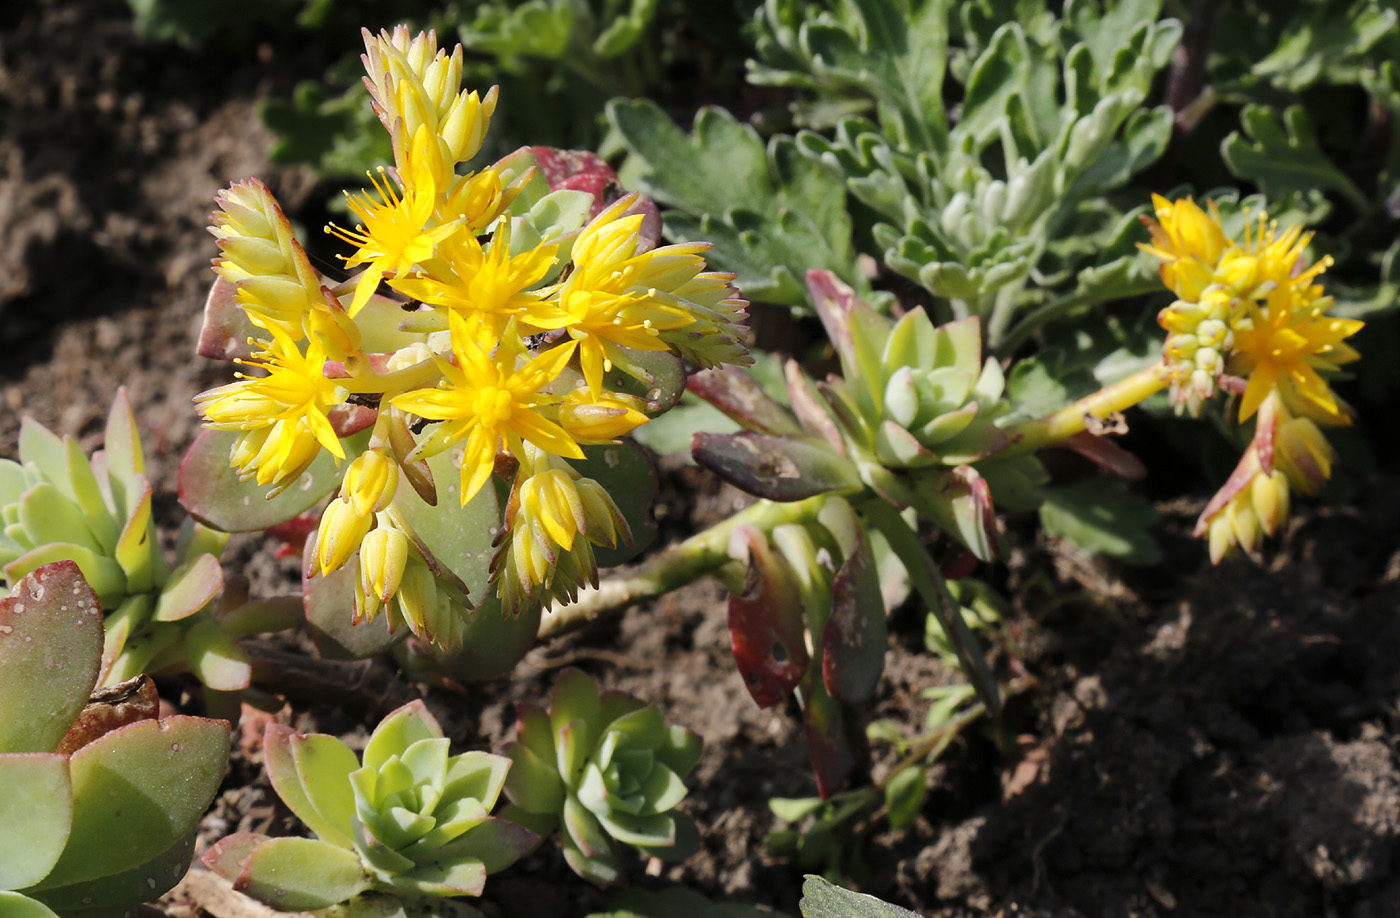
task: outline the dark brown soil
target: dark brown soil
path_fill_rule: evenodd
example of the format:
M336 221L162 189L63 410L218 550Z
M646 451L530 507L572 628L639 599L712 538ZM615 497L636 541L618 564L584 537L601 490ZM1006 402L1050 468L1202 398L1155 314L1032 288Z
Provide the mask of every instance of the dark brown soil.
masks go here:
M1002 667L1024 666L1037 685L1013 703L1001 724L972 728L933 771L928 802L910 830L874 836L865 891L936 916L1380 918L1400 914L1400 776L1394 739L1400 708L1400 480L1381 476L1365 483L1353 507L1304 508L1263 567L1241 560L1212 569L1188 533L1197 503L1164 505L1167 561L1145 572L1083 559L1064 547L1011 533L1019 546L1003 575L1014 601L998 654ZM294 212L316 186L303 172L269 166L254 103L315 72L278 43L197 53L140 42L120 0L12 3L0 17L0 453L13 456L21 413L94 446L115 386L130 388L157 486L171 489L176 462L197 428L189 398L228 372L194 358L193 345L214 245L203 229L214 192L232 180L258 174ZM653 878L639 861L629 881L651 887L679 881L713 897L796 912L801 872L764 854L762 837L778 826L766 800L814 794L799 727L790 710L760 711L751 702L728 654L723 591L708 581L531 652L508 683L427 695L430 706L464 747L495 748L510 734L512 702L543 699L557 669L570 663L656 704L708 742L687 806L703 828L703 853ZM583 915L607 903L547 849L491 881L484 907L492 915ZM952 677L923 647L918 614L896 615L887 673L873 716L920 722L919 690ZM226 787L205 825L212 837L231 830L294 831L260 773L255 742L236 752ZM665 472L663 539L715 521L743 499L691 467ZM326 694L288 715L303 728L361 736L379 699ZM288 582L296 566L247 540L237 555L268 589ZM170 916L202 913L187 894L163 906Z

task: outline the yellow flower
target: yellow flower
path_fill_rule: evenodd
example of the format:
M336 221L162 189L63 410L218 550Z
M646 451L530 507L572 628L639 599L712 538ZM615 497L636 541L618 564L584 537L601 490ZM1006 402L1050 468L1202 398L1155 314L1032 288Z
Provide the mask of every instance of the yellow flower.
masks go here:
M1141 217L1152 237L1152 245L1139 244L1139 248L1163 260L1159 272L1163 283L1183 299L1195 300L1210 281L1216 265L1229 243L1223 231L1219 214L1214 202L1208 202L1209 215L1190 198L1171 202L1155 193L1152 197L1156 219Z
M374 293L385 274L400 274L431 258L437 245L459 229L459 224L431 225L437 192L426 148L430 138L425 127L420 129L413 142L413 153L399 176L402 189L401 195L386 181L371 176L379 201L365 196L347 195L349 208L364 222L351 231L332 225L327 226L328 232L359 247L355 254L344 259L346 266L368 265L357 282L349 313L353 317Z
M479 151L497 102L497 89L493 86L484 97L461 89L463 50L459 43L450 56L438 48L434 30L412 36L406 26L399 25L392 34L384 30L377 36L362 29L366 52L362 57L376 114L393 138L397 164L403 169L405 156L413 158L406 139L413 138L422 127L434 138L439 168L434 172L440 188L450 180L454 166L473 157Z
M509 318L540 301L540 294L528 290L543 279L557 260L557 245L541 246L512 257L510 253L510 223L504 220L499 223L488 252L470 233L457 235L439 245L437 258L427 272L400 278L391 282L394 289L422 302L460 312L469 322L476 340L499 338Z
M258 484L273 485L269 498L282 490L304 471L323 446L340 460L345 453L327 417L328 409L346 400L348 391L323 375L325 355L321 345L312 338L304 356L295 341L279 329L272 328L273 340L249 360L239 362L266 370L268 376L255 378L240 374L241 380L195 396L197 409L210 429L240 431L242 435L233 448L231 459L243 479L256 477Z
M294 340L300 340L304 334L304 324L314 311L326 311L326 301L321 282L296 238L288 221L266 185L255 178L235 184L215 195L220 210L212 214L210 231L216 238L223 254L215 263L215 272L235 285L237 301L255 324L263 328L276 327Z
M1337 375L1341 366L1359 359L1359 354L1343 341L1363 328L1363 322L1326 315L1333 301L1314 280L1332 261L1326 257L1305 270L1300 270L1308 236L1300 236L1296 229L1280 235L1271 223L1266 230L1263 214L1251 247L1258 255L1262 286L1266 289L1261 302L1248 302L1242 316L1235 321L1235 347L1228 371L1248 379L1240 410L1240 420L1248 420L1271 391L1277 390L1290 411L1329 426L1343 426L1351 423L1347 410L1331 390L1328 379Z
M662 289L666 282L682 284L696 275L705 265L696 253L709 249L708 244L696 243L638 252L641 215L622 216L636 199L629 195L602 212L581 231L572 248L573 270L548 301L521 315L521 322L542 330L565 329L579 344L580 363L589 388L596 393L602 393L602 376L616 362L625 368L632 364L619 348L654 351L671 349L661 337L662 332L685 329L696 321L684 303Z
M525 440L553 454L575 458L584 457L577 443L562 427L539 411L557 403L560 398L540 391L555 379L573 354L573 344L555 347L517 367L519 359L527 354L511 321L493 357L474 339L466 318L454 311L448 315L455 363L437 358L444 380L441 388L413 390L393 398L392 406L430 420L443 422L415 451L431 456L465 439L461 468L461 504L470 500L490 477L501 442L513 456L520 456Z
M550 598L572 602L583 584L597 582L597 568L593 545L615 547L620 536L630 544L631 530L610 495L596 481L583 477L565 462L529 446L520 457L521 462L504 515L506 530L498 537L504 544L493 560L491 579L497 583L504 614L513 617Z

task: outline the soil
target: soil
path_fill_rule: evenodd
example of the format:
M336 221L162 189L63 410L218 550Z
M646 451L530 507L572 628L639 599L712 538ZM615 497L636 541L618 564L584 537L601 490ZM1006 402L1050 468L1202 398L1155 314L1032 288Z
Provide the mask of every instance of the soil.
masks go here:
M1162 503L1165 562L1145 571L1087 559L1011 520L1012 558L997 572L1013 602L995 652L1002 674L1023 671L1035 681L996 724L978 723L959 738L930 773L929 797L912 827L875 833L868 845L861 889L931 916L1382 918L1400 913L1400 772L1395 739L1400 700L1400 479L1376 472L1348 506L1304 506L1261 566L1243 559L1212 568L1189 531L1203 494ZM283 40L196 52L140 41L121 0L8 4L0 23L0 456L14 456L22 413L95 448L114 388L129 388L167 521L179 519L171 492L177 461L197 430L190 397L227 378L228 368L192 356L214 243L203 229L215 190L240 177L261 176L293 213L324 192L309 173L269 164L255 104L325 65ZM815 793L798 721L791 710L753 706L728 653L723 589L708 580L530 652L512 679L455 693L407 685L382 672L380 697L323 694L277 716L302 728L362 737L382 704L420 692L463 748L498 748L511 733L513 702L542 700L561 665L579 665L606 684L644 697L707 740L686 807L702 828L703 850L691 862L657 871L638 860L627 882L651 889L678 882L712 897L796 914L801 870L764 852L763 837L780 826L766 801ZM585 915L608 904L548 847L492 880L481 906L489 915ZM919 690L955 678L924 646L917 609L895 614L886 674L871 717L891 717L913 731L924 715ZM205 829L209 839L239 828L285 834L296 827L265 783L251 717ZM662 542L727 515L745 499L692 467L663 464ZM244 539L233 556L262 590L288 586L297 568L259 540ZM199 896L184 887L158 907L169 916L205 915ZM894 759L886 747L875 749L876 775Z

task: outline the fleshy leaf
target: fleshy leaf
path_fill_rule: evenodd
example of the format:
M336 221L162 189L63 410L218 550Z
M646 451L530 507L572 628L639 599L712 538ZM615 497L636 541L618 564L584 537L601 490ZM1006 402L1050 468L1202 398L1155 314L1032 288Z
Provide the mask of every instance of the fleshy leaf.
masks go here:
M735 530L729 553L746 559L745 589L731 595L728 615L731 645L738 668L752 697L761 708L771 707L786 698L803 678L808 662L801 597L786 561L770 548L764 534L750 526Z
M0 808L0 889L18 889L34 885L43 880L57 861L68 839L72 816L72 796L67 756L51 753L0 754L0 786L5 789L6 805Z
M152 901L163 895L183 878L191 863L199 831L193 827L187 834L164 851L141 864L119 873L92 880L34 893L35 897L63 913L85 916L97 914L104 908L129 908L138 903Z
M321 841L301 838L286 837L269 839L249 855L233 887L237 890L283 911L301 911L327 907L347 900L368 888L369 880L355 852Z
M5 698L5 716L0 719L0 752L49 752L57 746L87 702L97 678L103 643L102 617L97 598L84 581L75 562L65 561L43 567L19 580L7 598L0 600L0 698Z
M174 570L162 590L154 612L154 620L165 622L177 621L194 614L210 602L223 588L222 570L217 558L210 554L203 554Z
M73 830L63 854L42 885L42 889L94 879L136 867L173 845L194 826L212 799L226 770L230 730L226 722L177 715L158 721L146 720L114 730L72 754L71 769L74 799ZM111 844L114 838L125 839L122 845Z
M373 731L363 753L363 765L377 772L391 756L401 756L409 746L421 739L441 738L443 734L441 728L422 700L416 699L388 714Z
M827 690L836 698L850 705L863 705L872 699L884 666L887 638L887 625L875 560L868 541L859 527L854 527L857 540L853 549L848 549L845 559L837 571L832 588L832 609L824 628L822 647L822 675Z
M832 884L823 878L811 875L804 878L803 897L799 905L803 918L920 918L916 913L890 904L873 896L857 893Z
M725 366L696 372L687 381L686 388L720 410L747 430L770 435L800 434L802 430L790 412L765 392L749 373L738 367Z
M825 442L797 437L775 437L744 431L734 435L695 434L691 451L697 462L746 492L770 500L789 502L833 491L854 490L862 485L855 465Z
M298 735L291 727L269 723L264 732L264 759L269 777L277 794L293 813L322 839L348 849L352 843L348 828L341 825L341 820L324 817L313 802L298 770L292 743Z
M258 531L288 520L316 505L340 485L341 474L334 456L323 449L298 480L269 501L266 496L268 488L253 481L239 481L237 470L229 465L229 453L237 437L234 432L205 430L199 434L181 462L178 478L179 502L197 521L227 532ZM360 435L345 446L348 457L361 451L368 435Z

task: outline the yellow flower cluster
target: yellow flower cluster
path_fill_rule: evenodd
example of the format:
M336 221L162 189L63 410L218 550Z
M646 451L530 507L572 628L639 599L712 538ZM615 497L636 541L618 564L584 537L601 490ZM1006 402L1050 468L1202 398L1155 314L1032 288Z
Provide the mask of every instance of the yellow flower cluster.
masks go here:
M607 443L647 422L647 401L610 388L609 370L646 380L636 352L671 351L698 367L751 363L742 340L746 303L731 286L732 275L705 271L702 242L652 247L635 194L588 206L539 207L543 177L514 158L475 171L462 167L479 152L497 104L495 88L483 96L461 89L462 50L441 51L432 32L413 35L403 26L376 36L365 30L367 84L377 116L391 135L395 166L371 176L371 190L346 197L357 225L326 230L356 248L343 262L359 274L331 289L315 274L271 193L257 180L235 185L221 194L211 229L223 250L215 270L235 285L237 302L264 336L252 341L259 351L245 364L263 371L197 397L206 426L240 433L230 459L241 475L279 491L297 478L323 448L344 459L340 434L350 409L378 408L367 450L350 464L339 496L325 511L317 537L315 563L324 575L360 555L358 618L389 608L390 620L441 640L456 629L441 617L462 604L433 602L418 547L393 504L401 473L450 448L460 459L460 500L468 503L496 473L518 467L493 577L509 611L576 593L577 585L597 577L589 544L613 544L627 529L606 491L570 468L585 445ZM414 596L398 601L408 580L415 580ZM377 296L383 283L400 298Z
M1334 302L1317 281L1332 261L1327 256L1308 266L1305 252L1312 236L1297 227L1283 231L1263 213L1247 218L1241 239L1228 238L1214 201L1204 210L1190 198L1173 202L1154 195L1155 219L1144 218L1153 242L1140 247L1161 260L1160 277L1179 299L1159 314L1159 323L1170 333L1163 348L1172 401L1193 415L1222 388L1238 395L1238 422L1255 421L1255 435L1235 472L1207 507L1197 524L1197 534L1208 536L1212 560L1217 562L1237 546L1253 556L1262 535L1272 535L1288 514L1290 490L1312 493L1329 477L1334 455L1320 427L1350 425L1350 411L1330 387L1345 365L1360 357L1346 342L1364 323L1327 314Z

